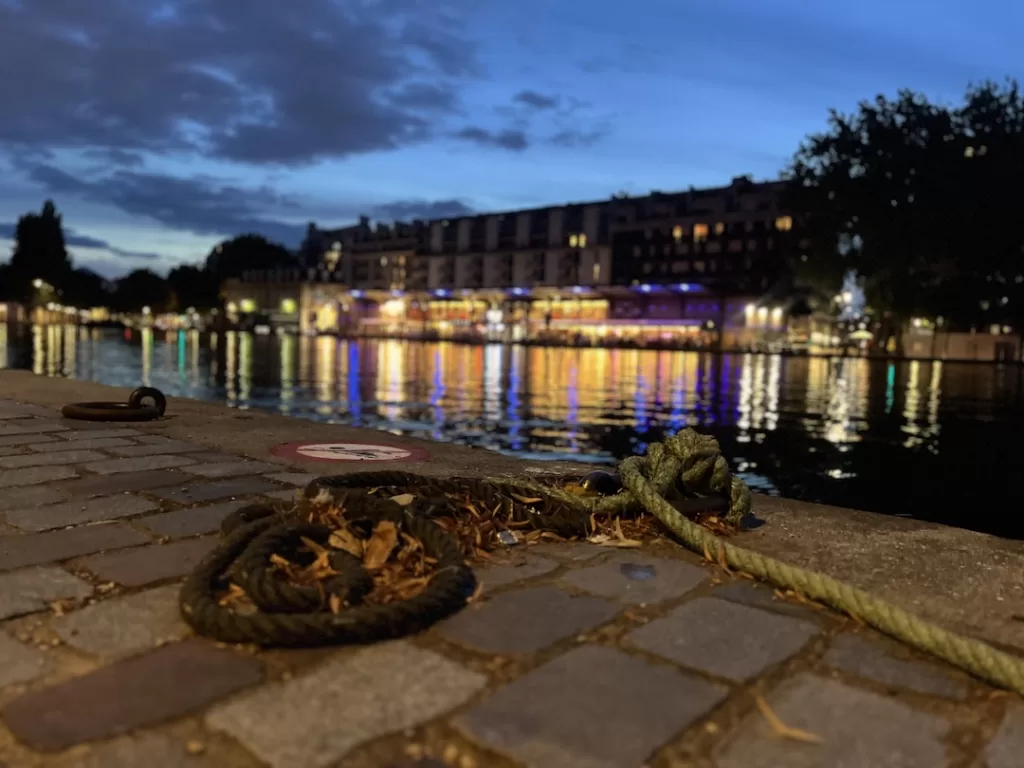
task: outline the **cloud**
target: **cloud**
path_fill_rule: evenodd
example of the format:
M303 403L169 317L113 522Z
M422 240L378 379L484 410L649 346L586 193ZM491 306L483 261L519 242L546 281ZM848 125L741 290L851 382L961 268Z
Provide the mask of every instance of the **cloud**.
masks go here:
M31 180L41 185L51 194L66 194L108 204L128 213L146 217L173 229L184 230L198 234L232 236L244 233L257 233L291 246L300 242L306 226L267 216L266 210L302 212L302 208L297 202L267 187L241 187L224 180L201 176L189 178L152 173L121 170L97 178L79 178L50 165L20 163L19 167Z
M545 95L533 90L523 90L514 97L513 101L536 110L543 110L554 109L558 107L560 103L559 97Z
M591 146L595 144L608 135L609 131L605 128L589 130L566 129L559 131L549 138L548 142L553 145L566 148L583 148Z
M459 199L434 201L418 200L403 200L376 206L371 210L374 219L406 221L417 219L431 219L454 218L471 214L475 212L474 208Z
M431 138L437 117L457 115L459 86L482 73L473 44L456 31L473 0L451 0L441 7L418 0L308 0L291 4L270 0L166 0L159 4L124 0L49 0L45 2L0 2L0 48L6 61L33 61L14 77L0 78L0 144L15 150L38 148L87 149L118 165L136 165L139 153L177 151L258 164L297 164L399 147Z
M155 260L160 258L158 254L127 250L115 246L103 239L79 233L72 229L65 227L64 232L65 244L70 248L80 248L105 250L120 258L135 260ZM0 223L0 240L15 240L17 223Z
M482 146L504 149L514 151L524 151L529 145L529 140L524 130L514 129L493 130L480 127L468 127L456 132L455 137L462 140Z
M87 178L77 177L46 163L27 163L22 161L16 165L28 178L45 188L48 194L72 196L110 205L130 214L145 217L171 228L196 234L229 237L247 233L260 234L291 247L297 247L306 233L308 207L301 201L275 191L269 187L243 187L226 180L203 176L189 178L120 169L105 175ZM441 200L406 199L372 205L344 204L332 206L332 211L353 222L360 213L367 212L377 219L398 220L447 218L469 214L475 211L467 202L455 199ZM122 251L93 238L76 235L77 242L67 239L69 245L75 244L85 247L106 247L115 254L142 259L158 258L152 254ZM4 231L0 226L0 238Z

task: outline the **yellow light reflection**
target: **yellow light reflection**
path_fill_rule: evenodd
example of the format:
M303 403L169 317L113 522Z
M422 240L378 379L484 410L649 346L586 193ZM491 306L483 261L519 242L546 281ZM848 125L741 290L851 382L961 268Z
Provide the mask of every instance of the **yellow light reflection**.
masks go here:
M240 334L239 343L239 395L238 402L240 408L248 408L251 396L252 384L253 350L254 337L252 333L246 332Z
M142 370L141 381L144 386L151 386L151 378L153 347L153 331L151 327L146 327L141 330L142 358Z

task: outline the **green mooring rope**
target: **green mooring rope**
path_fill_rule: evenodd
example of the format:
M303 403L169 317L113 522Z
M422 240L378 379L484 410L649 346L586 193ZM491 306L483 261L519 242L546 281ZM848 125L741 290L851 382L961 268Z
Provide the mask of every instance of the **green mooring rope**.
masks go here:
M992 684L1024 695L1024 659L1002 652L983 642L955 634L917 617L903 609L823 574L786 564L778 560L729 543L681 514L665 498L675 479L682 476L684 486L703 486L719 490L730 486L732 502L728 518L735 521L750 511L750 495L742 481L730 477L716 440L688 429L658 445L652 445L646 457L630 457L620 464L620 476L630 498L607 503L617 497L602 500L594 507L612 509L635 501L657 518L686 546L699 553L710 553L731 567L752 575L777 587L791 590L843 612L913 647L930 653Z

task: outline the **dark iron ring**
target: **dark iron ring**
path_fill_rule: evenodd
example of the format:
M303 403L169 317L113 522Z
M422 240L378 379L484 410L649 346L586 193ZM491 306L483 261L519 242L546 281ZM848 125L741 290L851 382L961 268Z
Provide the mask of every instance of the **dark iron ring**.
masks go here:
M65 418L92 421L134 422L154 420L163 416L166 410L167 402L165 395L158 389L150 387L141 387L134 390L129 396L127 403L105 402L86 402L69 404L62 407L61 413ZM152 399L153 405L143 405L144 399Z

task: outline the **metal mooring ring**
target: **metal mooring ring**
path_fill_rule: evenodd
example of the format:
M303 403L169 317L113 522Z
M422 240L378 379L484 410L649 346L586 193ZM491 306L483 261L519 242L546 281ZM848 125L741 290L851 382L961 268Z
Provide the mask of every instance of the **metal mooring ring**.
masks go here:
M69 404L62 407L61 414L66 418L79 420L100 421L118 421L122 422L154 420L163 416L166 410L167 402L165 395L158 389L150 387L141 387L134 390L129 396L127 403L105 402L86 402ZM143 405L144 399L152 399L153 405Z

